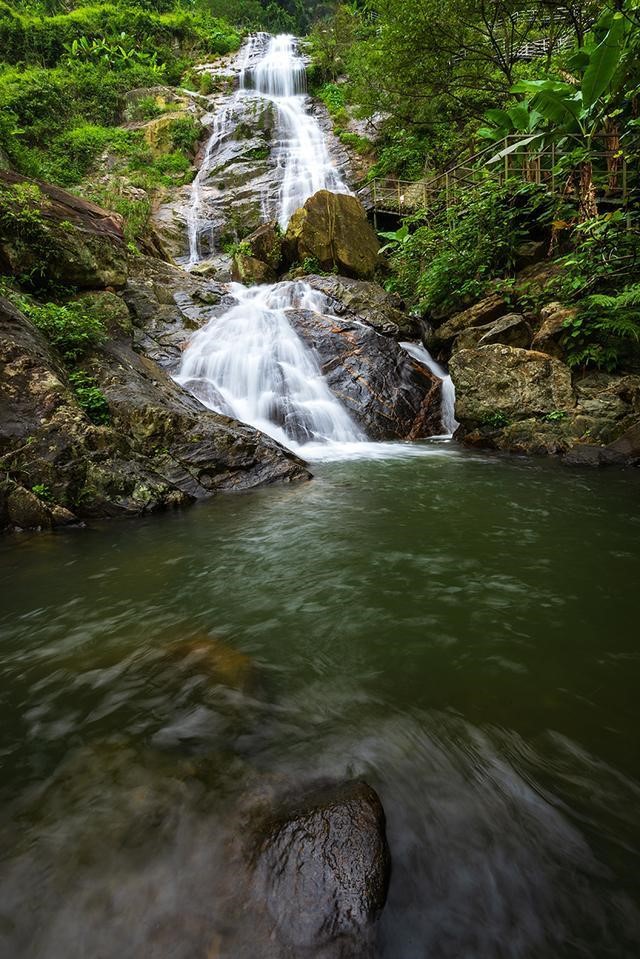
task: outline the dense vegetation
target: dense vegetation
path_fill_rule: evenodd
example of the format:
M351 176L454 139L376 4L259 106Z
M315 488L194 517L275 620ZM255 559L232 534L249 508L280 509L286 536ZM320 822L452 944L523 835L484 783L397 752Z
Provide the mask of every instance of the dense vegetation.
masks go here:
M316 23L311 34L316 90L330 110L339 136L362 154L374 148L348 129L355 121L369 118L376 153L368 178L385 176L437 184L437 174L463 163L474 170L475 189L463 190L454 210L434 200L427 217L419 211L385 236L393 268L388 283L418 309L437 318L478 298L498 280L504 285L519 264L518 250L523 241L544 240L547 252L558 258L558 273L545 292L577 308L566 336L567 360L574 366L597 365L611 370L640 364L640 239L637 180L640 74L640 6L635 0L555 2L439 0L369 0L360 4L341 4L332 16ZM544 179L553 191L535 186L537 158L542 150L547 156ZM629 192L626 205L622 203L623 181Z

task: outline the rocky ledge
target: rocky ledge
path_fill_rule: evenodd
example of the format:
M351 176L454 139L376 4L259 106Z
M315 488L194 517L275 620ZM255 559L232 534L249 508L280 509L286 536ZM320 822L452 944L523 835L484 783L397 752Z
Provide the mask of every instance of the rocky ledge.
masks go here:
M561 456L568 465L608 465L640 462L640 373L573 372L565 362L566 323L572 312L560 303L550 301L536 312L519 309L495 292L461 312L440 321L427 338L429 349L442 361L448 361L457 396L456 416L461 425L455 437L468 445L525 454ZM516 304L518 286L537 287L543 297L545 285L555 269L553 263L545 262L524 271L516 282Z
M94 425L79 404L64 363L33 324L8 301L0 299L0 378L2 382L2 403L0 411L0 462L4 476L0 489L0 528L47 528L92 517L138 514L186 504L220 491L244 490L269 483L297 480L310 476L303 463L277 443L250 427L204 409L198 401L179 388L159 366L133 349L131 321L124 303L111 292L87 294L94 301L99 297L102 316L111 313L108 343L88 354L81 365L101 389L109 410L109 425Z

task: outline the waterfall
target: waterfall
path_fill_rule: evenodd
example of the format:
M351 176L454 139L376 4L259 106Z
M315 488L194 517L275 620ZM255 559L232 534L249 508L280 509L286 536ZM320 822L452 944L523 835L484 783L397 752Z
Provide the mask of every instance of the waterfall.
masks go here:
M290 448L305 443L355 443L365 439L342 405L329 390L315 357L295 332L287 319L286 309L300 309L329 313L326 298L302 281L247 288L239 284L231 284L230 291L237 302L224 315L213 320L194 335L184 355L177 381L209 408L251 424Z
M330 392L314 352L308 348L289 322L287 310L303 310L331 316L332 311L326 297L301 280L247 288L238 283L228 286L235 304L193 335L175 379L210 409L253 425L289 448L303 448L305 457L325 458L370 455L397 455L397 444L369 444L340 401ZM200 170L192 185L191 203L187 218L191 267L201 259L199 239L207 222L201 190L223 141L234 132L239 99L255 97L269 101L276 108L276 127L271 154L280 178L275 209L270 208L271 198L263 198L264 219L275 218L285 228L292 213L319 189L350 193L331 158L320 124L308 111L305 64L291 36L256 35L246 44L242 56L239 88L217 114ZM418 357L443 379L443 417L446 430L454 428L452 383L425 350ZM423 348L408 344L402 345L414 355ZM415 446L405 444L405 454L414 455Z
M192 183L190 201L186 216L187 231L189 250L188 268L197 264L201 258L199 238L207 221L202 210L202 187L209 174L213 158L219 146L233 128L234 109L245 88L248 66L263 42L262 35L256 35L251 37L243 49L240 64L240 88L216 113L213 119L212 131L208 140L200 167Z
M271 101L277 109L277 138L273 152L282 180L277 209L275 215L281 227L285 229L293 213L311 196L323 188L338 193L351 193L331 158L321 127L316 118L309 114L306 92L306 70L303 58L297 53L294 38L288 34L270 38L265 54L252 69L247 70L242 85L251 85L256 94Z
M194 266L201 260L200 237L207 225L206 206L203 210L202 189L214 164L218 148L233 133L238 105L243 98L258 98L273 103L276 113L276 127L271 156L281 183L276 201L263 198L264 219L277 219L282 229L286 227L293 212L318 190L326 189L339 193L350 193L331 157L319 121L308 113L308 98L306 92L306 70L303 58L297 53L295 38L287 35L272 37L266 34L256 34L249 39L241 54L239 69L239 88L216 113L200 168L192 184L190 200L186 215L189 252L187 268Z
M450 375L440 364L436 362L426 348L421 343L403 342L399 345L415 358L429 368L432 373L442 381L442 395L441 412L442 424L446 434L452 436L455 432L459 425L455 417L455 387Z

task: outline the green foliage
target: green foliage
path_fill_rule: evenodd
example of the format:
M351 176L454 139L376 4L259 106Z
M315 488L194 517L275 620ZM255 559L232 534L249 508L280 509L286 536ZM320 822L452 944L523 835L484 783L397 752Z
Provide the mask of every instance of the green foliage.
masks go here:
M170 137L173 148L178 151L182 151L186 154L191 155L195 153L197 144L203 134L204 130L203 126L194 117L188 116L176 120L172 122L170 130Z
M107 340L104 320L81 301L72 301L62 305L51 302L43 304L23 303L23 310L29 319L42 331L53 346L60 351L67 361L75 361L90 349Z
M245 240L234 242L230 242L224 245L223 249L225 253L231 256L240 256L253 257L253 251L249 242Z
M50 502L54 499L51 491L49 487L45 484L38 483L32 486L31 490L38 498L44 502Z
M27 238L40 231L42 226L42 209L48 201L38 186L27 182L11 185L0 184L0 225L6 232L19 238Z
M128 35L123 31L117 38L113 39L102 37L90 39L84 36L75 39L70 43L65 43L64 47L69 61L79 60L103 64L114 70L125 69L131 65L140 64L148 67L161 74L163 69L157 65L157 52L148 52L137 47L135 38Z
M483 295L492 279L507 275L514 269L517 247L535 231L543 231L553 217L553 200L545 190L532 184L509 184L502 187L489 180L485 187L468 195L455 210L445 213L412 230L409 222L394 234L387 235L392 249L391 262L395 275L390 285L411 303L417 304L425 311L447 311L462 308Z
M482 423L483 425L493 429L502 429L510 424L510 420L508 416L501 411L495 411L488 414L483 418Z
M97 425L104 425L110 423L110 413L108 404L94 377L84 371L78 370L69 374L69 380L79 405L84 410L91 421Z
M563 271L550 290L563 301L576 306L575 315L566 320L564 342L568 365L574 367L595 366L611 372L621 367L640 365L640 230L630 228L623 213L595 217L577 226L573 235L573 250L562 259Z

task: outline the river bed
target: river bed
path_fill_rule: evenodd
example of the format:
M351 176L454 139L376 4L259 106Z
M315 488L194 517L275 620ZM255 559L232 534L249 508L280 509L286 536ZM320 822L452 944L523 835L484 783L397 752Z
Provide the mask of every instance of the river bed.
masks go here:
M393 868L376 954L383 959L635 958L640 940L638 691L640 678L637 591L640 580L640 476L634 471L572 472L557 464L463 452L452 443L432 442L413 448L424 455L316 463L313 482L214 499L188 511L46 535L5 538L0 547L3 604L0 625L0 955L5 959L157 959L270 956L269 947L232 903L239 880L226 866L224 849L244 797L274 780L362 777L378 790L385 809Z

